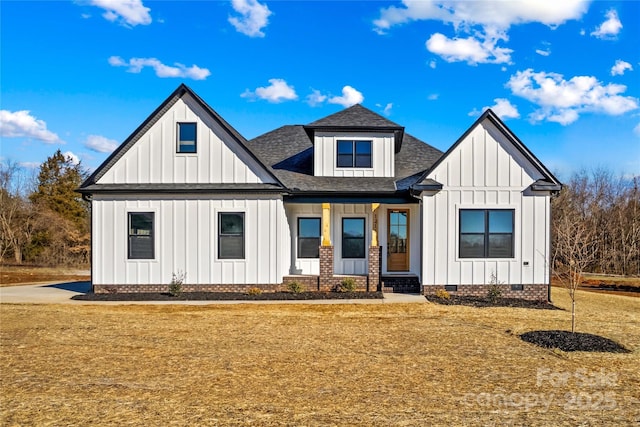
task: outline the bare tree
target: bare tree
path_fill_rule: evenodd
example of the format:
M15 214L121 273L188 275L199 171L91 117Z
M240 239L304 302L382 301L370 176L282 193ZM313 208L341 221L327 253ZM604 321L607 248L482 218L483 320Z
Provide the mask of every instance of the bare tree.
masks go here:
M0 163L0 261L4 261L5 257L12 254L15 262L19 264L23 258L23 250L30 241L34 226L35 214L31 204L25 196L28 191L28 180L23 171L17 163L10 161Z

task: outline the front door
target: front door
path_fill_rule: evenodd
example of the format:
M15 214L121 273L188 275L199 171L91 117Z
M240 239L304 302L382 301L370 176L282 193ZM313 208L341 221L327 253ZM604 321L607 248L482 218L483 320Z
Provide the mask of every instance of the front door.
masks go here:
M387 260L387 271L409 271L409 211L401 209L388 210Z

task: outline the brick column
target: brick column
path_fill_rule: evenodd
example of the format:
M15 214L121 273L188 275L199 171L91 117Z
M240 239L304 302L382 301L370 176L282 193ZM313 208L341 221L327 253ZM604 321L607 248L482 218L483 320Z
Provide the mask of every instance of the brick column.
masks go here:
M334 267L334 246L320 246L319 260L320 264L319 279L319 285L320 291L326 291L330 290L333 285Z
M368 291L374 292L380 290L381 253L383 248L380 246L369 246L368 271Z

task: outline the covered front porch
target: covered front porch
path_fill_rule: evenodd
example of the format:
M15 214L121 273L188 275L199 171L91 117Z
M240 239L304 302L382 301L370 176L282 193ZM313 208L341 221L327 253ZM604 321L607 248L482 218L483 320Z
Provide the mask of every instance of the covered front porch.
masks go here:
M406 199L356 200L345 200L290 202L285 204L291 237L291 265L289 273L283 280L285 285L294 281L299 283L309 290L330 291L349 277L356 282L358 291L420 292L420 213L419 204Z

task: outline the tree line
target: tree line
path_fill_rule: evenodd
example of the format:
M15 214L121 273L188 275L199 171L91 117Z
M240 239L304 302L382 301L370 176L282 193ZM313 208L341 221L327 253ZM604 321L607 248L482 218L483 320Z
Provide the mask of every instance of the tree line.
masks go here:
M88 175L88 171L58 150L41 164L35 176L30 176L16 163L5 161L0 164L0 262L19 264L23 262L44 265L87 265L90 261L90 205L75 191ZM565 184L561 192L552 199L552 266L556 273L574 275L576 271L626 275L640 275L640 181L638 177L627 179L615 176L608 169L575 172Z
M588 272L622 275L640 275L640 179L636 177L626 179L614 176L610 171L603 169L589 171L581 171L576 173L566 182L560 194L552 199L552 228L553 266L556 273L577 274Z

